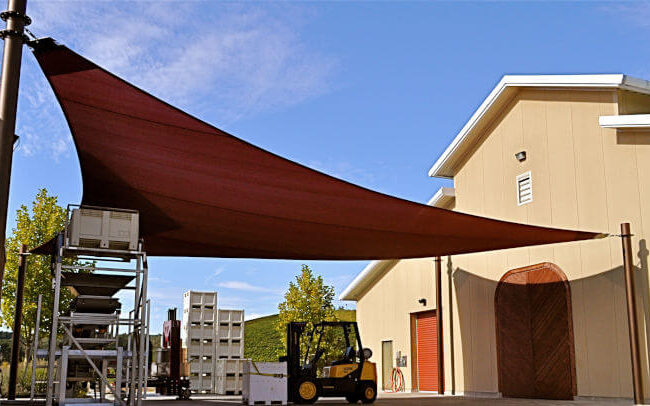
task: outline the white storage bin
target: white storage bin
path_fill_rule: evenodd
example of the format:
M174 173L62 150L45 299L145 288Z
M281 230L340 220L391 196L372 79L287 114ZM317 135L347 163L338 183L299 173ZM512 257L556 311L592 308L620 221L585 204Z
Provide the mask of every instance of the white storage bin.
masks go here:
M244 353L243 340L230 340L220 339L216 351L216 359L239 359L243 358Z
M214 375L215 379L215 386L214 393L223 395L228 394L241 394L242 388L243 364L246 360L238 359L219 359L215 361L215 371Z
M214 385L214 380L212 374L204 374L190 373L190 388L192 392L197 393L212 393Z
M244 338L244 334L243 323L241 324L232 324L230 328L230 334L231 338L236 339L242 339Z
M186 341L186 343L188 339L190 342L194 339L207 340L213 340L217 337L211 323L203 323L199 325L194 324L190 325L189 330L188 328L189 333Z
M201 357L197 357L189 361L190 369L190 374L212 374L214 371L214 361L212 357L207 358Z
M122 250L134 250L138 249L139 227L139 214L134 211L123 211L95 208L82 207L73 209L66 235L66 244L70 246L89 248L96 248Z
M205 307L200 310L200 312L197 312L199 317L200 317L200 320L204 321L215 322L216 320L216 313L213 309L212 307Z
M218 333L217 335L219 339L227 339L232 338L231 335L231 325L229 324L220 323L218 327Z
M218 309L218 318L219 322L224 322L233 323L238 322L240 323L244 321L244 310Z
M215 389L214 393L221 395L240 395L242 392L242 387L243 375L234 375L232 376L219 376L215 377Z
M217 301L217 292L206 292L188 291L184 293L183 302L183 316L182 337L184 345L189 347L191 342L197 339L203 340L207 339L215 341L217 337L216 325L218 316Z
M254 364L250 361L245 361L243 365L242 399L244 404L251 405L258 403L265 403L267 404L280 402L283 406L287 404L287 362L259 362ZM274 376L260 375L258 372L262 374L271 374Z
M189 308L189 305L197 305L201 306L212 305L216 310L217 302L217 292L186 291L184 294L184 308Z
M231 359L219 359L215 361L215 376L226 376L227 374L232 375L237 374L241 374L243 370L242 364L243 360Z

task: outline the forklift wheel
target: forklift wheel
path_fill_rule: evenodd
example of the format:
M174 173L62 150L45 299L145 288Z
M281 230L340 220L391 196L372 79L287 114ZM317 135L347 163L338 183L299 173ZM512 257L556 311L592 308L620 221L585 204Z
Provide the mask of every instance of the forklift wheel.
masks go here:
M297 386L297 403L304 404L312 404L316 402L319 396L319 391L318 384L312 379L306 378L301 380L300 380Z
M362 383L358 395L363 404L369 404L374 402L377 396L376 384L367 382L369 383Z

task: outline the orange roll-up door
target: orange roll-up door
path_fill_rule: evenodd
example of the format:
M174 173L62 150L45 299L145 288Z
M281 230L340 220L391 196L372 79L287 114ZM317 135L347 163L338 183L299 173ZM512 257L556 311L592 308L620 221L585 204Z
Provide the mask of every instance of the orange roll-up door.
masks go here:
M436 311L430 311L416 314L417 340L418 387L419 391L438 391L438 361L437 342L436 315Z

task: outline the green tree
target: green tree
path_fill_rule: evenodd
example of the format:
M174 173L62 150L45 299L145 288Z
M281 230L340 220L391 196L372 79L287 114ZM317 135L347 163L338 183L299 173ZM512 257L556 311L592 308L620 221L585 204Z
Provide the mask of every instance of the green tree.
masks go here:
M36 247L52 238L65 227L66 219L66 210L57 204L57 197L49 195L44 187L38 191L30 209L23 204L17 211L16 225L6 243L7 257L4 276L2 284L2 302L1 306L2 326L13 328L16 300L17 275L20 246L25 243L29 249ZM51 274L51 256L31 255L27 257L27 268L25 280L21 334L21 344L26 350L32 344L34 333L38 295L42 293L43 299L41 313L40 337L45 337L45 332L49 331L52 317L51 306L53 298ZM66 289L61 289L61 314L67 310L72 300L72 294ZM66 259L66 263L71 263L74 259Z
M323 321L338 321L333 302L335 295L334 288L325 284L322 276L315 276L309 266L302 265L301 271L295 282L291 282L282 302L278 305L279 313L276 328L282 338L282 345L278 350L278 355L283 355L286 351L286 325L292 321L298 321L307 322L306 332L310 332L314 324ZM330 351L329 347L334 344L334 340L324 337L322 346L325 351L325 358ZM304 354L309 336L305 334L301 347Z

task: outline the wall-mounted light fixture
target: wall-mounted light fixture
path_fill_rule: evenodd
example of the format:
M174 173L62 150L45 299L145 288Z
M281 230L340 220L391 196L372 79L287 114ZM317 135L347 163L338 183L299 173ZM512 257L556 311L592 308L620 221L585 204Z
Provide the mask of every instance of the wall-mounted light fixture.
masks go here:
M422 298L418 300L418 303L423 304L421 305L426 306L427 302L426 298Z
M515 154L516 159L520 162L522 162L526 160L526 151L521 151Z

